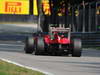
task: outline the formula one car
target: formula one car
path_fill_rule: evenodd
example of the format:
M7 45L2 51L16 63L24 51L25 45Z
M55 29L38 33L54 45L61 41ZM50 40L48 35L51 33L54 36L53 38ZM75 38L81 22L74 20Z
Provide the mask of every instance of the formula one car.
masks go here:
M29 54L34 53L36 54L34 55L48 54L53 55L57 55L70 54L74 57L80 57L81 55L81 51L82 49L81 44L81 40L78 38L71 38L71 28L69 27L70 28L60 27L51 27L50 26L49 31L46 35L46 33L39 33L39 35L34 37L35 36L29 37L27 37L25 44L25 52L27 53L31 53Z

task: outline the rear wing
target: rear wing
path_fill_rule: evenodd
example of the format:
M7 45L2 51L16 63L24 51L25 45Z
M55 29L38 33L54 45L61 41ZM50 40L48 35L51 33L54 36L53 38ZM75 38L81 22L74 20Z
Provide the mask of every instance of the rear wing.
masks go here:
M53 32L69 32L70 30L70 28L57 27L50 27L50 31Z
M50 27L50 33L55 32L61 32L68 33L68 38L70 41L71 31L71 26L70 24L69 28L61 27Z

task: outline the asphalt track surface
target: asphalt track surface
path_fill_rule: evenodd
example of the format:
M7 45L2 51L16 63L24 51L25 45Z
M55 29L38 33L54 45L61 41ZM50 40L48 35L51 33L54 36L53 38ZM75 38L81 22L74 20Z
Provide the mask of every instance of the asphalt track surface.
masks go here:
M82 53L82 57L76 57L60 56L36 56L33 54L25 54L24 51L24 44L20 42L0 42L0 58L2 58L16 62L21 64L27 66L35 68L48 72L52 73L54 75L100 75L100 52L99 50L91 49L83 49Z

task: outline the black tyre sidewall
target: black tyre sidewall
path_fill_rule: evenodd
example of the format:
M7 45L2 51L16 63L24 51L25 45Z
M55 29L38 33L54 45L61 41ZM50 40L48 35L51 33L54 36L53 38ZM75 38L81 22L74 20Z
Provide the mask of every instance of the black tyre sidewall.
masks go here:
M73 39L73 45L72 56L75 57L80 57L81 55L82 50L82 46L81 39Z
M34 44L36 44L35 48L36 46L35 55L39 55L43 54L45 47L44 41L43 37L38 37L37 42Z
M34 49L34 37L30 36L32 37L27 37L25 43L25 53L33 53Z

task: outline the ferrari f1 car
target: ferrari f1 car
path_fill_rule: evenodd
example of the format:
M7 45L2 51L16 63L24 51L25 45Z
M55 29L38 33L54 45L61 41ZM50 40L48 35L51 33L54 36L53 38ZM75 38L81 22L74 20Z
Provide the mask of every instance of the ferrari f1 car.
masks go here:
M34 37L33 36L31 37L27 37L25 44L25 52L28 53L33 53L34 51L35 55L47 54L54 55L57 55L70 54L74 57L80 57L81 55L81 51L82 49L81 44L81 40L78 38L71 38L71 28L69 27L70 28L58 27L51 27L50 26L49 31L48 33L39 33L39 35Z

